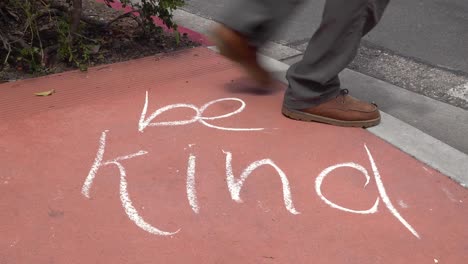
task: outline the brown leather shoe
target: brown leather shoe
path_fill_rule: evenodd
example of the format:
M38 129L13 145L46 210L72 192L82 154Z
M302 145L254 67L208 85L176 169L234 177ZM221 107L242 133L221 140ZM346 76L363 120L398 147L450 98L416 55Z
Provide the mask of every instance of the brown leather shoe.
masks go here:
M251 77L261 85L268 85L272 83L272 79L269 73L258 64L257 57L257 49L249 44L247 39L240 34L224 26L218 26L211 35L211 38L223 56L240 64Z
M310 108L299 110L290 109L284 106L283 105L282 113L286 116L292 119L304 121L311 121L324 123L338 126L353 127L361 127L365 128L374 126L379 124L381 119L379 111L376 105L360 101L347 94L349 90L345 89L340 91L340 93L337 97L333 99Z

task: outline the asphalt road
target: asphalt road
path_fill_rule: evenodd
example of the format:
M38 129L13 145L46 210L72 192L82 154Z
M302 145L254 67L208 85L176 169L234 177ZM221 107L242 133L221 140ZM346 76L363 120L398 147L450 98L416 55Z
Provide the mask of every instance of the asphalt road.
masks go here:
M431 65L436 65L468 73L468 0L410 0L392 0L389 5L380 24L364 39L374 44L408 57L416 58ZM297 46L306 43L317 27L320 21L324 0L309 0L295 15L291 17L272 40L287 45ZM186 11L217 20L230 0L187 0Z

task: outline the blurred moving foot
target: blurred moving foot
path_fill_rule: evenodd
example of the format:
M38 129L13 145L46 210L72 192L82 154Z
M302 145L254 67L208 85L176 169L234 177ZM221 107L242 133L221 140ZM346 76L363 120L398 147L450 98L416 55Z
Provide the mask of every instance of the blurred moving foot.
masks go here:
M222 25L216 28L212 34L211 38L219 50L222 55L235 62L239 63L250 76L261 86L267 86L272 83L272 79L269 73L259 65L257 58L257 49L249 44L247 38L236 32Z

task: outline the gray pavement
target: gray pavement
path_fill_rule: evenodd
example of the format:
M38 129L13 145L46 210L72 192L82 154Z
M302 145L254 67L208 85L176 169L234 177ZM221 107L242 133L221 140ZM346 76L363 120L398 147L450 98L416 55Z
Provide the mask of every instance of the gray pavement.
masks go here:
M404 0L391 0L384 16L378 27L367 36L365 40L403 55L420 59L434 65L438 65L468 73L468 61L465 56L468 52L468 0L447 0L443 1L437 0L416 0L412 1ZM320 21L324 0L309 0L296 14L290 18L273 40L282 44L296 46L306 43L318 26ZM221 14L229 0L186 0L186 10L199 15L216 20Z

